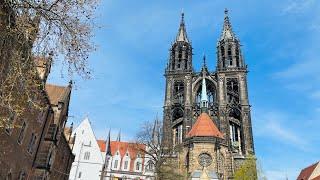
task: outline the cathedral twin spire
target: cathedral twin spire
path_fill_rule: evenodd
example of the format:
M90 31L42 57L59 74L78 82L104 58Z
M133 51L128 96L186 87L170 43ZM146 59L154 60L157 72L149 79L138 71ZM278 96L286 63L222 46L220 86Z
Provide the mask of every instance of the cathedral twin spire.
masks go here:
M184 18L184 13L182 13L181 16L181 20L179 29L176 39L176 41L185 42L189 43L189 39L188 41L185 25Z
M228 10L226 8L225 10L225 14L223 28L222 33L220 39L221 40L235 40L236 38L236 37L233 31L232 32L232 27L230 22L228 14Z
M227 9L226 8L222 32L219 41L218 39L217 54L218 54L217 67L218 70L241 69L245 69L245 65L242 58L240 47L240 43L232 29ZM190 40L188 39L184 17L184 13L181 13L181 19L179 29L175 40L170 51L170 57L169 62L167 68L167 72L193 72L192 63L192 48ZM204 63L202 71L207 69Z

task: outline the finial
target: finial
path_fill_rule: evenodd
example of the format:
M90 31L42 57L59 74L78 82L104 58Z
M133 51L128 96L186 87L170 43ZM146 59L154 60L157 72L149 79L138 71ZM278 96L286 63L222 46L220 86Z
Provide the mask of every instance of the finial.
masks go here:
M226 7L224 11L226 17L227 15L228 17L228 9Z
M206 66L206 56L204 52L203 59L203 66Z
M184 23L184 12L182 8L181 17L181 24Z

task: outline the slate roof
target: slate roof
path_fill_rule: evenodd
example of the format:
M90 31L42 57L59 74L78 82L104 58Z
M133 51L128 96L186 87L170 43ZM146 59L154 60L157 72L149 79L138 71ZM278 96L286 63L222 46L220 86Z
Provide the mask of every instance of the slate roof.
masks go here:
M212 120L207 113L201 113L201 114L197 119L196 123L193 126L191 130L187 135L189 137L215 137L222 138L223 140L223 135L216 126Z
M54 105L58 105L59 102L64 102L69 94L70 88L69 86L59 86L50 84L46 84L46 86L45 88L47 93L49 97L50 103Z

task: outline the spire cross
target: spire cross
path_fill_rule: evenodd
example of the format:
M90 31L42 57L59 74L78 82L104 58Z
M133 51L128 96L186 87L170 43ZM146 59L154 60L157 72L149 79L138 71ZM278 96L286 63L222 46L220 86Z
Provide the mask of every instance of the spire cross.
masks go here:
M181 23L184 23L184 10L182 8L181 13Z
M228 15L228 9L226 7L224 12L227 17Z
M203 66L206 66L206 56L204 52L203 59Z

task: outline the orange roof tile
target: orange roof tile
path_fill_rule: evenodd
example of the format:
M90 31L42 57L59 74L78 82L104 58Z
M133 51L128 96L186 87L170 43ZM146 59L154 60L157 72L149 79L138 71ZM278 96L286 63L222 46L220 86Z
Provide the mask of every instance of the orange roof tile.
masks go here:
M202 113L198 118L196 122L193 126L191 130L187 135L187 137L196 137L194 136L201 137L215 137L222 138L223 140L223 135L216 126L212 120L207 113Z
M139 144L127 142L112 141L110 142L111 148L111 153L113 157L118 150L119 150L121 158L125 156L125 155L128 150L130 158L133 161L130 161L130 171L133 171L134 164L134 160L135 160L138 153L139 153L139 149L141 149L145 150L146 146L143 144ZM101 152L105 152L106 150L106 142L103 140L97 140L97 142L99 146ZM142 158L144 156L144 152L140 152ZM142 163L143 165L144 163L144 158Z
M97 140L97 142L101 152L105 152L106 150L106 144L105 140Z
M305 168L302 170L301 171L297 179L298 180L308 180L314 170L319 162L318 162L314 164Z

